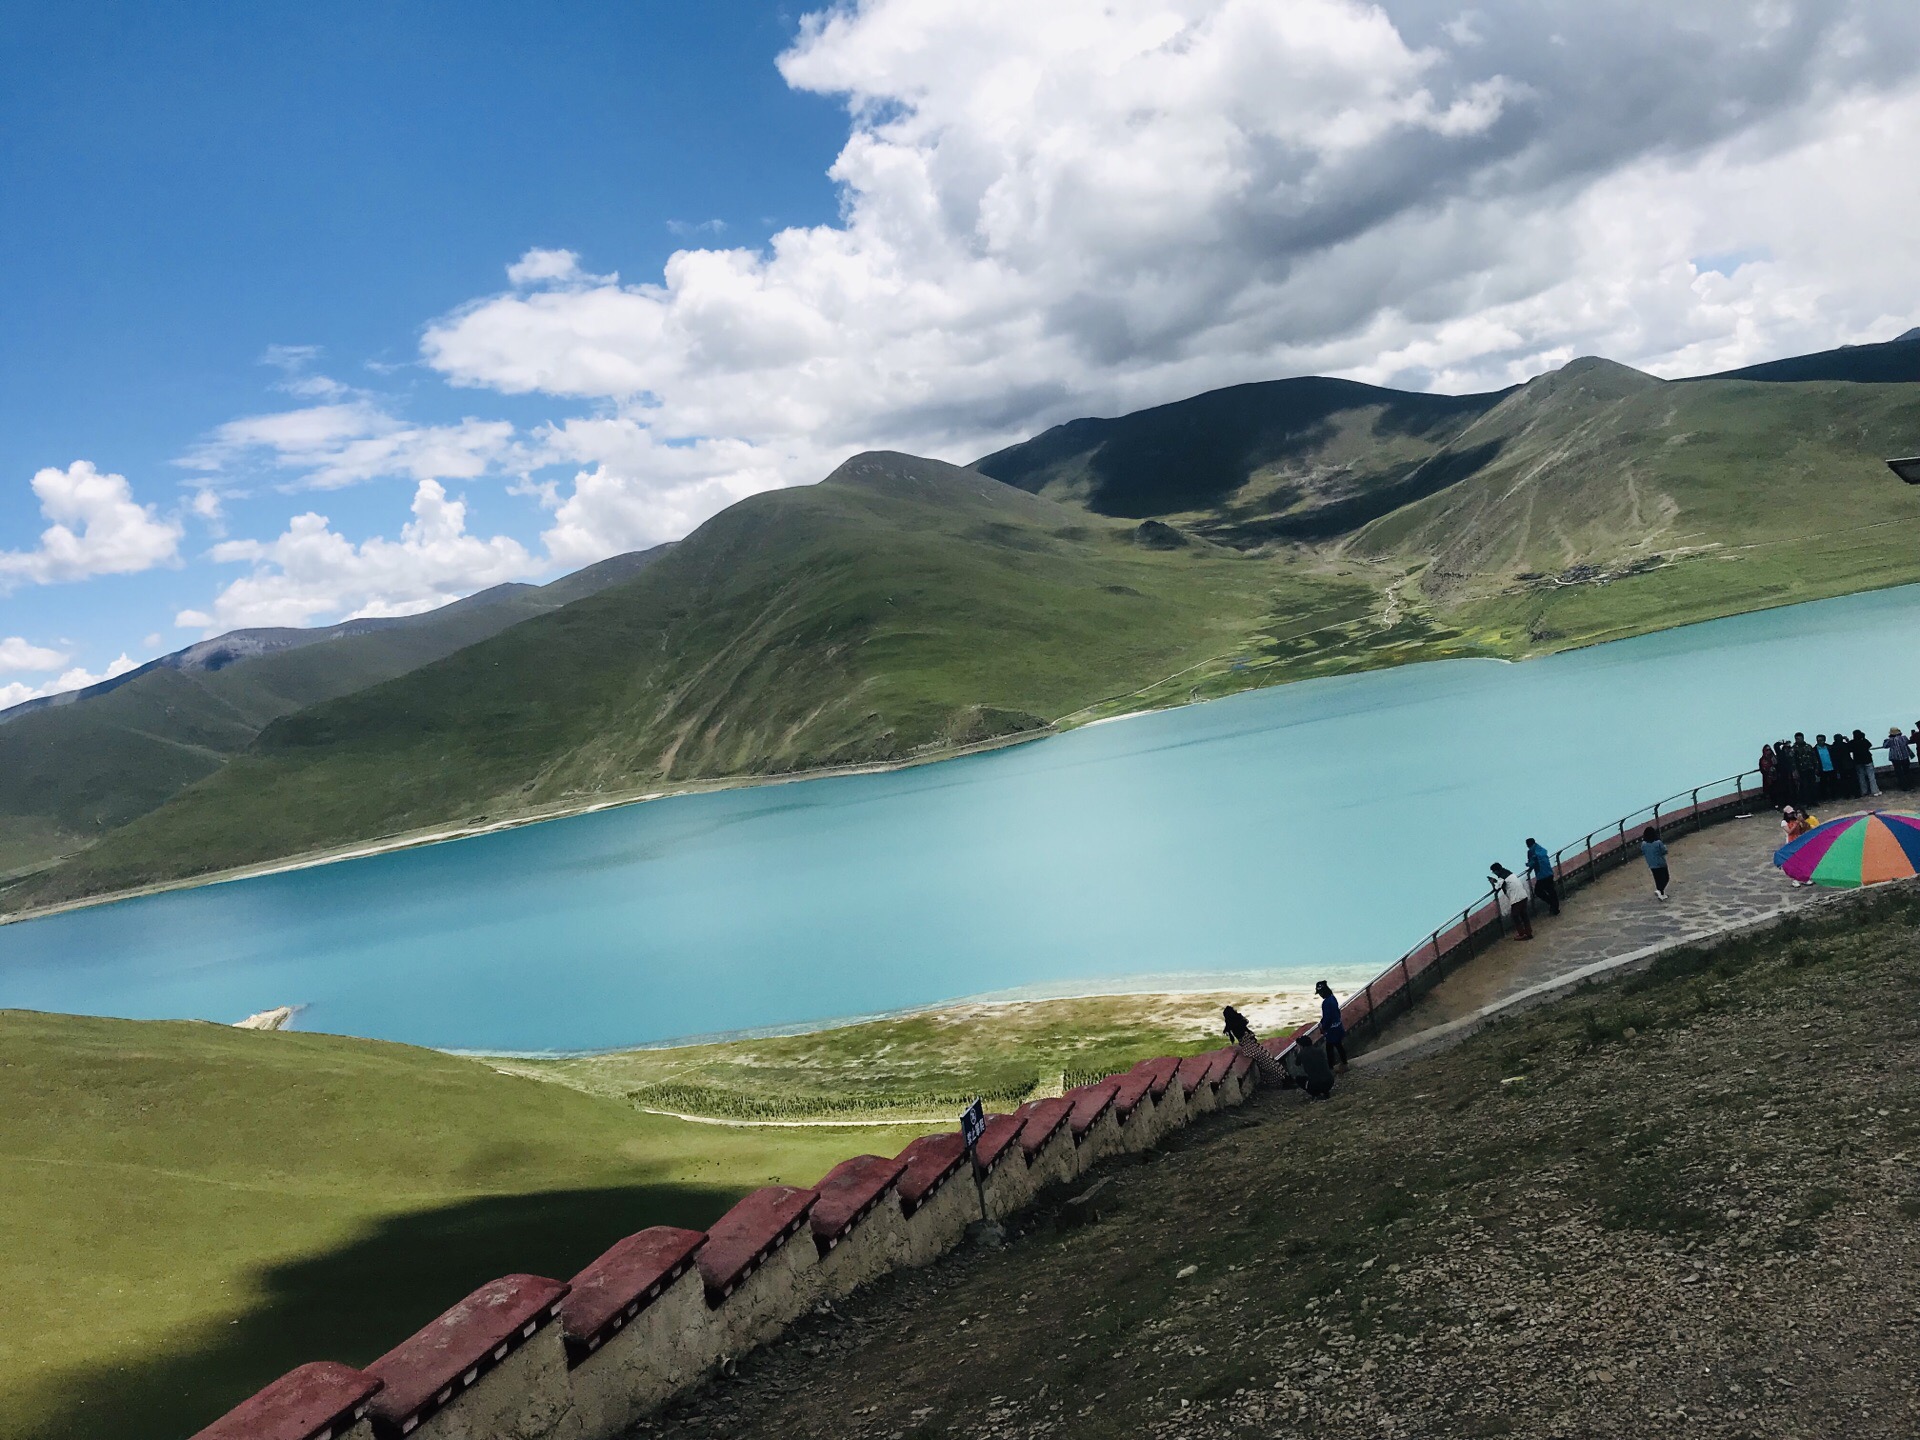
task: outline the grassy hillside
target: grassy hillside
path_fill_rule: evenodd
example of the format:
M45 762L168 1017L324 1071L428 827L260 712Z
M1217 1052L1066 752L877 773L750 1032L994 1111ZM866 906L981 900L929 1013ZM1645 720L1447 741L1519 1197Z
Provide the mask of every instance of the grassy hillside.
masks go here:
M1421 570L1420 591L1438 616L1513 654L1551 648L1920 578L1920 491L1895 482L1883 458L1920 447L1920 384L1722 380L1664 382L1606 361L1584 359L1530 383L1484 415L1464 439L1498 447L1494 458L1457 485L1369 524L1347 543L1348 553Z
M809 1183L847 1154L896 1149L920 1129L744 1130L697 1126L640 1114L627 1105L497 1072L480 1062L402 1046L319 1035L239 1031L197 1023L144 1023L0 1011L0 1286L10 1298L0 1318L0 1433L23 1440L149 1440L187 1435L291 1366L320 1356L365 1364L479 1283L516 1269L566 1277L616 1238L653 1223L705 1226L744 1191L768 1182Z
M1312 576L1198 541L1163 550L1137 543L1132 525L1102 520L939 462L880 454L853 459L824 484L756 496L717 516L635 580L523 624L404 677L275 721L244 757L17 892L35 899L110 889L393 832L712 775L760 775L827 765L896 759L1045 726L1053 717L1259 641L1270 616L1365 612L1373 597L1364 584Z
M500 1059L500 1068L671 1113L743 1118L806 1118L911 1115L946 1120L977 1095L1002 1106L1081 1083L1079 1077L1123 1071L1139 1059L1206 1050L1221 1045L1221 1005L1234 1003L1263 1034L1278 1033L1318 1015L1318 1000L1304 985L1288 993L1154 994L958 1006L798 1035L552 1059ZM1335 983L1346 989L1348 976L1334 971Z
M545 586L503 586L429 613L363 629L357 624L329 627L314 641L301 632L254 632L283 647L251 658L228 659L245 648L202 644L68 701L63 696L0 723L0 876L21 873L90 843L222 767L273 720L301 708L393 678L638 572L655 551L608 560Z
M1235 386L1114 419L1078 419L976 462L975 469L1028 491L1079 503L1100 515L1180 518L1199 532L1227 543L1251 544L1270 539L1316 540L1338 535L1452 482L1474 466L1477 450L1449 447L1506 393L1457 396L1407 393L1317 376Z
M1583 359L1507 393L1456 397L1412 395L1322 378L1237 387L1113 420L1076 421L979 462L996 476L899 455L858 456L820 485L759 495L728 509L639 576L421 665L390 660L397 678L328 690L300 669L322 646L195 681L157 675L79 707L50 744L23 719L0 728L0 875L106 830L95 846L0 890L10 909L483 820L543 813L668 785L930 756L958 746L1312 675L1461 654L1523 656L1758 608L1920 579L1920 490L1896 484L1882 460L1920 449L1920 342L1896 342L1757 367L1749 375L1668 383L1601 359Z

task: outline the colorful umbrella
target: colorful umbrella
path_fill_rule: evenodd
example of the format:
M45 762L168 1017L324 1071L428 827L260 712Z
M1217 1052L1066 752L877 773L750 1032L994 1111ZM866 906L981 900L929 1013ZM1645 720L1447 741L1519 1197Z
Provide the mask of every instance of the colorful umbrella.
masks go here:
M1874 811L1826 822L1779 849L1772 858L1790 879L1832 887L1851 888L1911 877L1920 872L1920 815Z

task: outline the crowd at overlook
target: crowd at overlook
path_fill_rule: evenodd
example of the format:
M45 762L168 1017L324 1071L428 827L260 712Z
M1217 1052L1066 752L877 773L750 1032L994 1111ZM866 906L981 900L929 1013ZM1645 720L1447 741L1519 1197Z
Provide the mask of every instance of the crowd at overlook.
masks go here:
M1909 735L1893 726L1885 739L1876 743L1857 727L1851 732L1818 733L1810 743L1803 732L1796 732L1792 741L1780 740L1762 747L1758 764L1766 797L1774 809L1803 809L1828 800L1880 795L1876 751L1884 751L1894 774L1894 783L1903 791L1913 788L1913 758L1920 749L1920 721Z

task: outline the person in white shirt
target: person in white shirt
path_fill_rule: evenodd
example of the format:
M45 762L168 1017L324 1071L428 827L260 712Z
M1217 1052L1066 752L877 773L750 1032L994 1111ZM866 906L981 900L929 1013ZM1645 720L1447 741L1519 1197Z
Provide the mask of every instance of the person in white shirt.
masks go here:
M1530 915L1532 892L1527 876L1515 874L1497 861L1491 867L1490 879L1500 912L1512 922L1516 940L1530 940L1533 936Z

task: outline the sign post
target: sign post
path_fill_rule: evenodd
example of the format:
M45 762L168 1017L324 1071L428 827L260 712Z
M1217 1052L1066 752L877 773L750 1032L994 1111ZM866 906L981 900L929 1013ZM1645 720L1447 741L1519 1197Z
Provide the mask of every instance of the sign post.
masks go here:
M976 1157L976 1143L985 1129L986 1121L983 1103L979 1098L975 1098L960 1115L960 1126L968 1167L975 1181L982 1221L988 1219L983 1183Z

